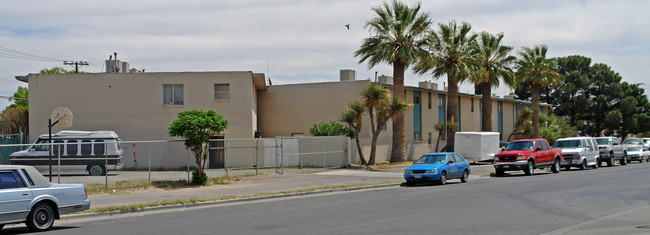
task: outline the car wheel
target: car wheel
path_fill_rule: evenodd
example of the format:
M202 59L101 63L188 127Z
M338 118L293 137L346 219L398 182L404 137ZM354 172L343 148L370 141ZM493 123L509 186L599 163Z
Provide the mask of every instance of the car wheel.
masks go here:
M440 185L445 185L447 181L447 176L446 172L443 171L441 174L439 182Z
M560 171L561 165L560 167L560 162L557 158L554 162L553 167L551 169L553 173L559 173Z
M503 170L495 170L496 176L500 177L504 176L505 171Z
M49 230L52 226L54 222L54 216L55 218L54 210L50 204L46 203L39 203L31 210L26 220L26 224L31 231L42 231Z
M596 162L592 168L595 169L596 169L601 165L601 161L598 157L596 160Z
M95 164L88 167L88 171L89 175L94 176L102 176L106 174L104 166L97 164Z
M627 154L626 152L623 158L621 158L620 163L620 165L626 165L628 163L627 158Z
M611 154L610 153L609 159L607 163L607 166L613 166L615 162L614 162L615 160L613 155Z
M567 166L565 166L565 170L568 171L570 170L571 166L569 165Z
M528 161L528 163L526 169L524 169L524 173L527 175L533 175L534 173L534 165L533 161Z
M413 186L414 184L414 182L408 181L406 183L407 186Z
M598 158L597 159L597 166L600 167L601 167L603 162L602 163L602 159Z
M581 170L585 170L587 167L586 159L584 160L583 160L579 168Z
M466 169L463 173L463 174L461 178L461 182L465 183L468 182L469 178L469 173Z

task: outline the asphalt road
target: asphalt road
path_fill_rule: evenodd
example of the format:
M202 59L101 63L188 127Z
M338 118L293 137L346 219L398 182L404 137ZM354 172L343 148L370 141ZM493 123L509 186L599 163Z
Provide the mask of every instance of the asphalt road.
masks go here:
M525 176L521 173L513 173L504 177L473 180L465 184L453 179L447 185L419 185L411 187L402 186L383 189L293 197L261 201L219 205L197 208L153 211L124 215L73 219L69 218L56 222L54 230L43 234L280 234L541 234L649 234L650 228L650 163L633 163L626 166L602 167L595 170L579 170L563 171L558 174L538 170L534 176ZM25 227L11 227L1 231L11 233L27 232Z

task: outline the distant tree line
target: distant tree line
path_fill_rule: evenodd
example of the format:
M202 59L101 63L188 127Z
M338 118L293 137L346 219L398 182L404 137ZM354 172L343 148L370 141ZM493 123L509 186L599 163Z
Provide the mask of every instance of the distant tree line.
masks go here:
M631 84L627 82L621 82L622 77L607 65L602 63L593 64L590 58L578 55L555 58L557 66L557 71L562 77L563 84L559 88L543 87L540 92L540 101L550 104L553 108L556 115L566 118L569 123L577 128L580 135L596 136L605 135L613 135L625 138L628 134L639 134L650 131L650 104L643 88L638 84ZM527 99L531 97L531 91L528 86L520 83L514 91L519 99Z

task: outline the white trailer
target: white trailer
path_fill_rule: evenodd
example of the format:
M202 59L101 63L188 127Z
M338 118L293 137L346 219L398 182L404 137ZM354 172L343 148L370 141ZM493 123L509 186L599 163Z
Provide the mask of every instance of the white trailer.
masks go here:
M455 140L454 147L455 151L468 160L479 161L486 161L493 160L494 156L500 151L499 146L499 132L455 132Z

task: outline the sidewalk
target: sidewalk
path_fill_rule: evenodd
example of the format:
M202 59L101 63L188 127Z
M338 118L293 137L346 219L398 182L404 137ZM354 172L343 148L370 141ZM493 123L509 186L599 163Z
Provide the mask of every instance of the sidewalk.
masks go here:
M205 199L229 196L253 196L263 194L283 194L283 192L294 192L298 190L305 190L336 186L356 185L373 184L369 187L376 187L390 185L400 185L403 181L403 168L384 171L375 171L351 169L325 169L321 171L309 173L294 171L286 172L282 175L278 175L273 172L265 175L248 176L226 185L222 185L174 190L154 190L139 191L122 194L105 194L89 196L91 203L91 208L98 208L114 206L121 206L178 200L195 199ZM493 167L489 165L472 165L472 173L469 180L489 177L489 172L493 171Z

